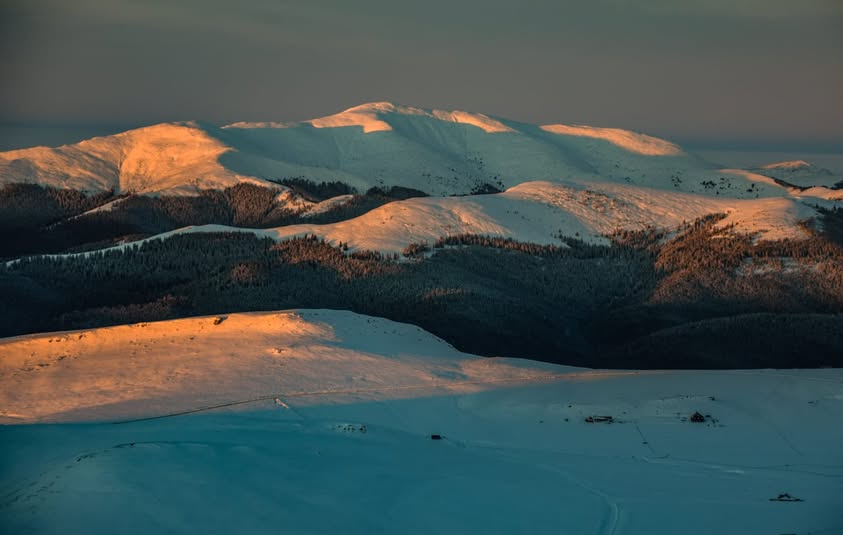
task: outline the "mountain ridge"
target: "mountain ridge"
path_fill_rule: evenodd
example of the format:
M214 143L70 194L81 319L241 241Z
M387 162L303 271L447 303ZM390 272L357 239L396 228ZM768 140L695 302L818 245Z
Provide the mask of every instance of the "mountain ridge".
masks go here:
M402 186L417 189L433 195L467 194L483 183L494 184L503 189L534 180L562 181L573 179L596 178L688 192L706 193L711 181L717 182L724 174L716 167L669 141L628 130L564 124L533 125L476 113L419 108L382 102L358 105L336 114L299 122L241 122L219 127L199 121L162 123L58 147L36 147L0 153L0 183L24 182L95 192L194 195L203 189L221 189L245 182L275 187L274 183L294 176L314 181L341 181L364 192L372 187ZM747 179L724 175L732 187L720 194L738 198L787 195L786 188L776 185L747 192Z

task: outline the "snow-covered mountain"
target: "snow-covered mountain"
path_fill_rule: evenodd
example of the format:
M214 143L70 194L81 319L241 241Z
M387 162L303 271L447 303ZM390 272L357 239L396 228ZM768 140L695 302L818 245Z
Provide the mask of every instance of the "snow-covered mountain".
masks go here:
M719 226L734 225L734 231L752 234L761 239L807 238L807 231L801 223L817 215L816 210L794 198L727 199L605 182L578 183L526 182L499 194L416 198L389 203L357 217L331 224L298 224L265 229L249 229L219 225L192 226L109 248L121 249L145 242L188 233L246 232L280 241L296 237L315 236L333 245L346 244L350 250L371 250L389 254L402 253L408 245L424 242L432 246L439 238L464 234L473 234L509 238L523 242L562 246L564 238L574 238L597 244L609 244L608 236L619 230L643 230L648 228L674 230L696 219L712 214L727 214Z
M3 459L2 525L11 533L189 532L308 533L434 532L671 534L830 533L839 530L839 497L843 491L839 450L843 425L843 377L840 370L680 371L604 371L463 354L417 327L341 311L306 310L236 314L26 336L0 341L0 408L5 424L54 423L0 426L0 453Z
M539 126L460 111L427 110L381 102L361 105L335 115L298 123L237 123L223 127L194 122L160 124L56 148L38 147L0 153L0 183L29 182L79 190L148 193L191 194L200 189L223 188L243 181L261 183L299 177L316 182L341 181L363 191L375 186L404 186L435 195L466 194L485 183L504 189L529 181L559 181L594 178L675 191L694 192L738 198L754 198L787 195L787 188L772 181L759 181L729 170L721 170L665 140L625 130L556 124Z

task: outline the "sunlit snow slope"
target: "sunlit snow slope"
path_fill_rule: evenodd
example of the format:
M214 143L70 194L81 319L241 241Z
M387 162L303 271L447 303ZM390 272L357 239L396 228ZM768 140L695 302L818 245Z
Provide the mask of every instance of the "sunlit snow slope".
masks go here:
M91 192L112 191L116 193L134 192L141 193L195 194L199 189L221 189L242 182L265 183L258 178L240 174L224 166L219 158L232 149L221 140L213 136L214 127L193 122L161 124L133 130L110 136L100 137L56 148L38 147L0 153L0 183L19 182L34 183Z
M664 534L835 533L843 529L838 510L843 489L843 459L840 452L843 424L843 374L840 370L612 372L464 355L416 327L344 312L317 310L240 314L20 337L0 341L0 407L9 426L0 426L1 489L0 522L4 533L476 533ZM585 423L588 416L613 416L614 423ZM705 415L702 424L688 421L695 410ZM58 425L23 425L37 422L66 422ZM784 494L800 501L776 501Z

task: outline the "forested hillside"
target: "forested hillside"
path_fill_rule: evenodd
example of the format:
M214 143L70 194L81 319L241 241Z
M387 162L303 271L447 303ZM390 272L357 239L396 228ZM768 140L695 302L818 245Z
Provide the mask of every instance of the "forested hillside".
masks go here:
M204 190L197 196L177 196L115 195L109 192L90 196L74 190L45 187L32 184L10 184L0 187L0 260L35 254L75 252L102 248L123 241L140 239L191 225L217 224L236 227L265 228L306 222L318 224L338 222L356 217L388 202L426 195L421 191L398 187L376 188L360 193L343 183L316 183L302 179L290 179L279 182L292 191L279 197L279 190L247 183L243 183L223 190ZM314 211L322 201L339 198L343 201L330 204L326 209Z
M245 234L186 234L85 257L31 258L0 267L0 293L4 294L0 335L90 327L206 314L299 307L344 309L416 324L466 351L486 355L516 356L583 366L699 368L720 367L803 367L843 365L843 247L816 231L810 239L754 242L748 236L716 230L717 216L689 224L678 237L669 240L659 231L618 233L611 246L590 245L567 239L567 246L541 246L479 236L458 236L410 248L402 259L366 251L348 252L311 237L278 242ZM826 227L836 228L838 213L830 213Z

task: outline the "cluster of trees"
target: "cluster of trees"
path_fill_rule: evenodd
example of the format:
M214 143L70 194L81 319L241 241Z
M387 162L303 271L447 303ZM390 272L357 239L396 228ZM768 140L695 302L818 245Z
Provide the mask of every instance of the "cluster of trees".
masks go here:
M590 244L578 239L570 238L564 238L564 245L539 244L527 242L522 242L509 238L471 234L458 234L439 238L434 244L435 249L458 246L477 246L517 251L529 255L545 257L575 256L583 258L593 256L603 256L622 253L634 249L623 242L615 241L612 247Z
M149 196L137 195L117 197L107 194L88 196L73 190L57 190L34 185L9 185L0 190L0 231L7 237L0 246L0 258L11 258L29 254L71 252L102 247L121 240L136 239L190 225L221 224L244 227L263 227L280 225L296 219L297 212L275 202L278 191L251 184L242 183L224 190L205 190L196 196ZM83 213L111 201L116 201L111 207L91 213ZM62 204L45 202L45 198L70 200ZM22 208L30 214L26 217L17 217Z
M318 183L301 177L290 177L276 181L278 183L288 187L306 199L316 202L342 195L357 194L355 189L347 184L337 181L329 182L323 181Z
M53 225L66 219L71 218L117 198L110 192L90 196L76 190L59 189L31 184L6 184L0 188L0 259L30 252L46 251L44 247L48 242L52 242L54 238L47 238Z
M502 193L504 190L503 182L497 181L497 183L493 184L486 182L479 183L475 185L472 189L470 193L472 195L480 195Z
M421 242L413 243L409 244L403 249L402 253L404 257L409 258L418 258L423 257L424 253L429 252L431 249L429 245L425 240Z
M83 213L116 198L112 191L89 196L82 192L69 189L58 189L51 187L43 187L35 184L13 183L0 187L0 229L9 230L19 228L26 228L47 225L62 219Z
M823 229L822 233L830 240L838 244L843 245L843 208L836 207L832 209L820 209L821 216L821 224Z
M392 186L388 188L376 187L369 188L366 193L367 196L385 198L393 200L403 200L420 197L427 197L428 194L420 190L399 186Z

